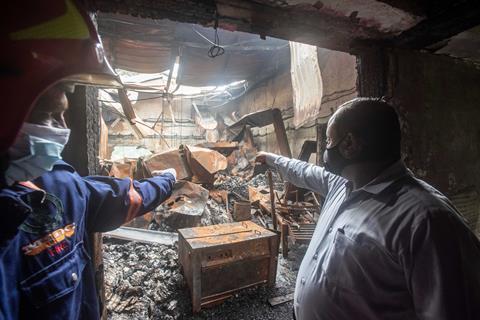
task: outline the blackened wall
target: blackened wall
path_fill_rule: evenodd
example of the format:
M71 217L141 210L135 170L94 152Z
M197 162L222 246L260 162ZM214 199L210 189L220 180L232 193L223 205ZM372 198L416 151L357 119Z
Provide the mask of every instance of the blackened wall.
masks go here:
M418 176L423 178L447 194L454 194L469 186L480 187L480 70L472 64L444 56L438 56L425 53L416 53L409 51L394 51L389 54L388 79L388 95L400 114L402 120L403 142L403 149L406 163Z
M364 53L358 55L358 87L361 96L385 96L396 108L401 120L402 136L402 151L405 162L415 175L431 184L449 197L467 220L470 226L480 237L480 199L479 195L480 181L480 69L474 64L444 56L434 55L427 53L399 50L380 50Z

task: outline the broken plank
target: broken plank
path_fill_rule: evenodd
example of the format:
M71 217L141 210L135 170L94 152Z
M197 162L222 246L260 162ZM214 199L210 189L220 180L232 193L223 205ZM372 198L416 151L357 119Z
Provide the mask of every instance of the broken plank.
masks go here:
M244 197L238 193L234 191L231 191L231 195L232 194L238 198L239 199L246 202L250 202L249 199L248 199Z
M287 302L293 300L294 296L294 293L292 293L282 296L275 297L268 299L269 304L272 306L276 306Z
M176 233L157 231L126 227L119 227L121 228L102 234L105 236L124 240L150 243L154 243L166 245L172 245L178 241L178 236Z

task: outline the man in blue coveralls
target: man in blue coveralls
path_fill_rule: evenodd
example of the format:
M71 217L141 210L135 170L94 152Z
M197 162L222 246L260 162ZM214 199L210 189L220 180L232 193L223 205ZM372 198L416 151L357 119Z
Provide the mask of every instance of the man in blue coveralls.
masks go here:
M373 98L358 98L342 105L329 120L326 134L327 146L324 156L325 168L301 161L267 153L258 154L257 160L276 168L286 180L296 185L319 193L325 198L315 231L298 273L294 301L294 312L298 320L404 320L408 319L431 320L480 320L480 245L479 240L447 198L425 182L416 178L401 160L400 143L400 124L395 110L384 101Z
M48 6L41 1L17 1L6 4L1 33L2 49L0 70L3 105L0 132L0 319L98 319L100 314L94 279L94 268L91 257L92 245L89 241L89 233L112 230L140 215L152 210L169 196L176 178L174 169L165 170L155 177L139 181L106 177L80 177L71 166L61 160L60 154L68 140L70 131L66 126L63 116L69 105L64 91L71 90L74 84L120 86L118 78L105 60L102 44L88 15L72 0L60 1L49 1Z

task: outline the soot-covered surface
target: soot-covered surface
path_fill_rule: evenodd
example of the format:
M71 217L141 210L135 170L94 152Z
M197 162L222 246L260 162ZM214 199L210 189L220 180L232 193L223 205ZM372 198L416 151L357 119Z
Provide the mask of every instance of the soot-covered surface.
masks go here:
M180 270L177 258L176 247L132 242L120 242L106 239L104 246L105 277L108 318L113 320L134 319L163 319L167 320L188 319L194 320L207 319L226 319L230 320L251 319L265 320L270 319L277 319L281 320L292 319L292 301L273 307L268 302L269 298L285 295L294 291L296 275L305 250L307 246L292 246L287 260L279 255L276 286L272 288L264 286L244 290L219 305L206 309L195 315L191 311L191 301L187 287Z

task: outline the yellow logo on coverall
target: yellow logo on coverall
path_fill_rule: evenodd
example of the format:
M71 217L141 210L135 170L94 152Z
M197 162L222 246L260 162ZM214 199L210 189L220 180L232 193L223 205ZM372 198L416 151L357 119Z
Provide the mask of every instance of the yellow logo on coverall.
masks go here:
M21 248L25 255L33 256L38 254L51 247L60 243L66 239L72 237L75 232L75 224L69 224L52 232L41 238Z

